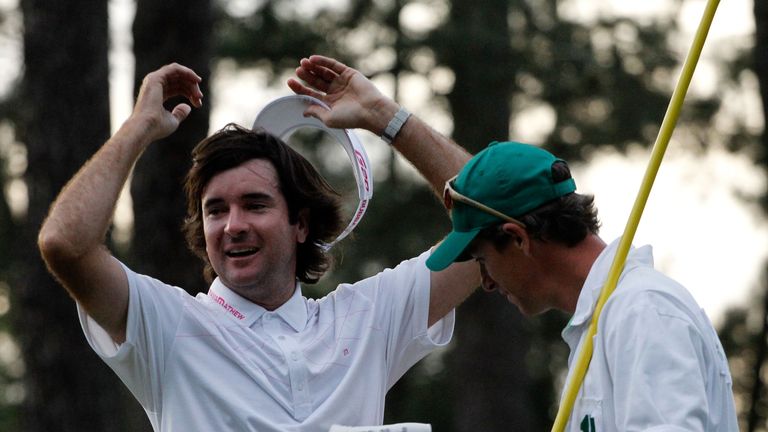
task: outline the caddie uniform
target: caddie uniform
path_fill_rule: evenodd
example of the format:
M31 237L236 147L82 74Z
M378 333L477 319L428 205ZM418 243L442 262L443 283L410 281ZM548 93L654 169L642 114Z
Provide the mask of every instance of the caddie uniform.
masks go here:
M321 300L303 298L299 283L292 298L278 309L269 311L241 297L216 280L207 293L192 297L182 290L125 268L130 286L126 341L118 346L96 322L78 305L80 320L89 344L117 374L143 406L155 431L257 431L262 432L327 431L332 424L371 425L383 423L385 393L410 367L432 350L450 342L455 317L452 312L428 329L430 276L424 262L428 254L424 254L355 284L343 284Z
M738 431L730 374L726 357L716 333L704 312L684 287L653 269L652 247L645 246L630 251L616 289L607 302L599 319L592 360L568 423L567 431L579 432L628 431ZM575 362L601 290L605 282L618 245L617 240L604 250L593 265L579 297L574 315L561 334L571 349L569 367Z

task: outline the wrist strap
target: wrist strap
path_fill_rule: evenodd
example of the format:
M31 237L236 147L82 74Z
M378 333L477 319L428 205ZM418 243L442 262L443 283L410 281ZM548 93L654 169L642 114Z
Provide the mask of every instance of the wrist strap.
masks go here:
M391 144L411 114L411 113L401 106L394 116L390 121L386 127L381 137L387 144Z

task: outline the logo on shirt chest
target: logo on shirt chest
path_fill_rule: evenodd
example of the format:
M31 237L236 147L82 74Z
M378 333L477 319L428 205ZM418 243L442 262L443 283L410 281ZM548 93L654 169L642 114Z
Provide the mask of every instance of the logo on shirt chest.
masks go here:
M590 415L585 415L582 420L580 424L580 431L583 432L596 432L595 419Z

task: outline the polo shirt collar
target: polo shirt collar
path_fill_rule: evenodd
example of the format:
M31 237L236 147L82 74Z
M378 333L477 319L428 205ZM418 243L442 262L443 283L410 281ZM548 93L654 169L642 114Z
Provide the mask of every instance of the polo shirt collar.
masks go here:
M592 316L601 292L606 281L621 238L618 238L604 249L593 264L583 286L577 302L576 309L567 327L575 327L589 322ZM651 246L647 245L636 249L631 246L620 278L631 268L643 265L653 266L652 250Z
M221 280L217 277L210 286L208 293L209 298L215 303L221 306L228 316L243 326L249 327L254 322L265 312L264 308L246 299L225 286Z
M300 284L297 282L295 291L291 298L286 303L282 305L273 312L282 318L294 331L299 332L305 328L308 314L306 304L303 297Z
M229 317L245 327L249 327L267 312L265 308L241 296L230 289L217 277L210 286L208 293L208 297L225 311ZM305 327L307 316L306 306L302 294L300 285L297 281L296 286L293 294L287 302L272 312L279 316L297 332L301 330Z

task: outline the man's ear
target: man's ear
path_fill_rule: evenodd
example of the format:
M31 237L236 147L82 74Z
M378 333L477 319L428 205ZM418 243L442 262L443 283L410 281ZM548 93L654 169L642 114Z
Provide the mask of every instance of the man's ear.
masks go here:
M502 225L502 231L511 237L511 241L514 246L520 249L527 254L530 252L530 238L525 228L524 228L519 225L514 223L509 222Z
M309 222L310 212L308 208L302 208L298 213L297 221L296 225L297 229L297 243L304 243L308 237L309 231Z

